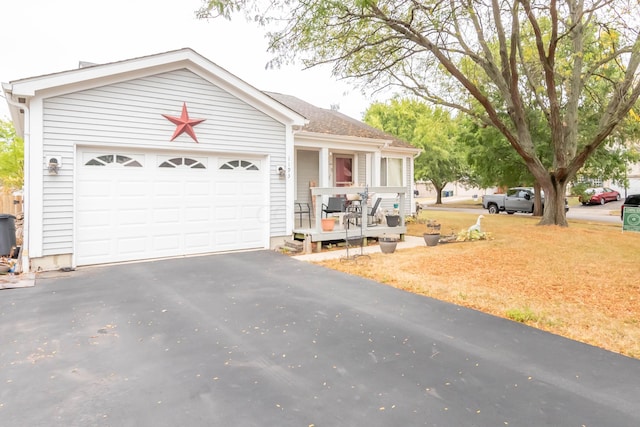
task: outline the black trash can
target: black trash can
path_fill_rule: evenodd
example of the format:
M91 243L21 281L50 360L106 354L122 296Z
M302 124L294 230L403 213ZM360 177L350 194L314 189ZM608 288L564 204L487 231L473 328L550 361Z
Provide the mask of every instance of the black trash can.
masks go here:
M0 256L10 256L12 248L16 246L16 240L15 221L16 217L10 214L0 214Z

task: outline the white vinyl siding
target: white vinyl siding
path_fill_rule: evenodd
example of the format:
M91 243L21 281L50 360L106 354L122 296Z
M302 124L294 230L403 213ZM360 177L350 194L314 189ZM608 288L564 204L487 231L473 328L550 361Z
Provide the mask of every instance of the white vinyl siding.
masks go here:
M356 177L357 177L356 182L362 186L369 184L367 181L367 177L366 170L367 166L366 161L366 153L356 153L356 162L357 166Z
M411 157L405 157L405 181L407 190L406 194L405 205L405 215L410 215L414 213L413 192L414 179L413 178L414 175L413 164Z
M71 253L73 249L72 233L73 227L73 220L74 198L73 192L74 186L73 168L74 160L73 146L66 147L58 145L54 147L45 149L45 158L50 155L61 156L62 160L62 166L59 170L57 175L49 175L44 158L42 167L45 171L43 178L43 239L45 251L52 254L60 254Z
M44 130L43 151L45 155L63 156L63 165L58 176L45 175L43 185L43 256L73 252L74 168L74 151L76 145L161 149L200 150L221 153L247 153L268 157L267 166L285 164L285 126L225 91L188 70L178 70L45 99L44 104L43 124ZM270 236L285 235L285 182L273 173L268 173L270 197ZM161 115L180 116L183 103L186 103L190 118L206 120L194 128L199 142L195 142L185 133L170 141L176 126Z
M302 150L298 150L297 155L296 168L297 176L296 201L311 203L311 197L309 183L314 180L317 186L318 185L319 179L319 151Z

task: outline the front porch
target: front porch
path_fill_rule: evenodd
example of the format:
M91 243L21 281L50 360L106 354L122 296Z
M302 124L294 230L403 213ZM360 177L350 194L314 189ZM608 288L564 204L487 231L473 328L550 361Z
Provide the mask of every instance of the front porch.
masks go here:
M298 217L294 218L293 236L298 240L307 240L312 244L317 244L317 251L321 250L323 242L336 241L361 237L365 239L392 234L398 235L402 241L406 232L405 217L409 212L407 208L406 187L328 187L324 188L314 187L311 191L312 199L312 227L307 227L307 218L300 224ZM342 221L337 223L332 231L323 231L321 222L322 218L333 216L344 220L344 213L323 213L323 205L326 205L328 196L343 195L350 199L359 196L361 200L355 201L354 206L348 216L349 220L348 225ZM384 212L398 214L400 218L398 226L392 227L388 226L384 218ZM376 198L383 198L378 209L380 214L372 218L369 214ZM376 218L381 218L380 223L376 223Z

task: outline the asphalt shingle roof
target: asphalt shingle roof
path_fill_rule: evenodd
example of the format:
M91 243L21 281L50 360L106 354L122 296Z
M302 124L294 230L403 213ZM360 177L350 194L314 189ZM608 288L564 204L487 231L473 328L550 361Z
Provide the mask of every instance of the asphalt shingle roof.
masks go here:
M390 134L368 125L360 121L334 110L319 108L294 96L271 92L265 92L266 94L309 120L309 123L303 127L303 131L333 135L341 135L355 137L389 140L391 147L416 148L410 144Z

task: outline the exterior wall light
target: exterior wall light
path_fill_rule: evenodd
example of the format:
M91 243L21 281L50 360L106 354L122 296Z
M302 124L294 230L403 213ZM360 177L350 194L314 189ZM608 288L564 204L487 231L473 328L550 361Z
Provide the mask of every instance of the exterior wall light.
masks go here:
M49 175L57 175L61 166L62 166L62 160L60 156L48 156L46 159L46 165Z

